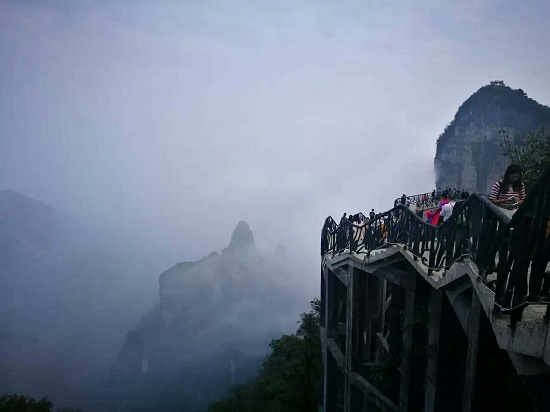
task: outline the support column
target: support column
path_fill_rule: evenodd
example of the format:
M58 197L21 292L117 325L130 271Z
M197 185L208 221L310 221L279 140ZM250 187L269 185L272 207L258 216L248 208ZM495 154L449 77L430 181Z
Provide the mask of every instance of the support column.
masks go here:
M321 298L320 319L320 325L325 328L326 313L327 297L326 293L327 289L326 284L327 274L328 268L322 264L321 273L321 287L320 294Z
M364 295L364 309L363 328L362 333L365 335L361 336L363 358L363 362L371 362L372 360L370 356L371 352L372 334L372 317L371 304L368 299L372 285L372 280L371 276L367 276L365 280L365 287L363 291Z
M321 337L322 343L323 371L323 408L326 412L327 402L327 393L328 371L328 361L327 338L330 317L329 312L329 282L330 272L327 267L322 268L323 278L323 283L322 285L323 289L322 291L324 300L323 313L323 322L324 332Z
M327 377L326 384L325 401L324 408L326 412L335 411L337 407L337 392L338 388L337 375L339 371L337 367L334 359L331 353L328 353L327 360Z
M363 284L362 281L365 277L360 274L360 272L354 269L355 273L351 281L353 285L353 289L352 322L352 353L351 372L357 372L357 366L361 361L361 351L362 319L364 315L364 311L363 308L365 296L362 292L362 288Z
M330 271L328 272L327 285L328 289L327 294L328 305L327 306L327 337L329 338L336 339L338 335L338 317L339 295L339 282L334 274Z
M325 335L327 339L327 344L329 339L337 341L338 337L338 317L339 295L339 288L342 287L340 282L331 270L327 270L327 274L326 283L327 291L326 295L327 299L326 312L326 331ZM338 382L336 377L338 372L338 368L332 354L327 349L326 370L326 374L324 387L325 391L325 411L337 410L336 409Z
M351 412L351 387L350 378L352 370L352 364L353 358L352 354L353 342L353 317L354 311L353 307L354 287L356 275L355 270L351 265L349 268L350 281L347 290L346 319L346 329L345 364L344 397L344 412Z
M479 332L481 309L480 302L475 289L472 289L472 296L470 312L468 322L468 347L466 359L466 366L464 387L463 408L463 412L470 412L472 408L474 394L476 375L477 353L479 337Z
M441 290L431 289L430 312L430 318L428 342L428 358L426 374L425 396L424 411L427 412L433 412L435 407L435 402L437 382L437 374L438 362L440 329L443 291Z
M416 273L411 271L407 274L410 276L414 276L412 286L405 291L405 299L403 325L403 342L401 366L400 392L399 397L399 412L405 412L408 410L409 394L410 369L413 331L413 321L415 299Z
M327 333L330 325L330 306L331 308L330 299L331 299L329 283L330 283L330 278L331 274L328 268L323 268L323 289L322 293L323 295L324 301L322 301L322 321L323 319L322 325L325 329L325 333Z

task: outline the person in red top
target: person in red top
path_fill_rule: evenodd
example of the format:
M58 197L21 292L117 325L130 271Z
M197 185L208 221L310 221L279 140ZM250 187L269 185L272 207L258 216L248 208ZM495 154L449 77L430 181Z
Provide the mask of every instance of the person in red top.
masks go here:
M509 210L515 210L525 199L526 194L525 191L525 187L522 181L522 171L521 167L515 164L511 164L506 170L503 178L500 182L496 182L491 189L490 200L495 204L502 208Z
M443 222L440 218L440 214L443 207L443 206L449 202L448 194L446 192L441 195L443 199L440 203L438 209L434 210L430 210L426 212L426 217L429 223L433 225L437 225Z

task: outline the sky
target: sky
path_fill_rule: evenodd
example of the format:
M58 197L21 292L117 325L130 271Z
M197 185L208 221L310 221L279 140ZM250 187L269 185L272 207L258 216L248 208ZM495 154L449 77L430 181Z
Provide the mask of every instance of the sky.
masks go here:
M107 239L130 244L168 265L185 260L195 260L226 246L239 219L249 222L260 248L268 251L280 243L299 254L314 269L303 280L317 292L320 230L326 215L387 210L402 193L413 194L431 191L434 185L433 160L436 140L465 98L493 79L503 80L543 104L550 104L548 69L550 65L550 1L513 2L483 0L454 2L424 1L239 1L0 1L0 189L10 188L41 200L102 231Z

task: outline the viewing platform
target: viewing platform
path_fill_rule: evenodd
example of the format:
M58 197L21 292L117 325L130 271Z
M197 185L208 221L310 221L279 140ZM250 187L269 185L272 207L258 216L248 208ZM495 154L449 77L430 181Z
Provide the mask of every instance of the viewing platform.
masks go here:
M550 272L550 168L547 168L512 220L485 197L475 194L455 209L450 219L439 226L429 225L407 206L399 203L394 208L358 225L344 221L338 226L331 217L325 219L321 239L322 270L321 277L321 336L324 368L323 387L323 409L327 411L416 410L432 411L463 410L550 410L550 343L548 339Z

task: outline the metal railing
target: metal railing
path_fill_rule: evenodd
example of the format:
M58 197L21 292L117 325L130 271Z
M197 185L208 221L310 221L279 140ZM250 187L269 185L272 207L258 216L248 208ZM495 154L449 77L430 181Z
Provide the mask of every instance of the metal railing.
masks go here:
M425 193L408 196L405 197L405 202L403 203L403 197L396 198L394 202L394 207L400 204L407 205L415 205L420 208L424 210L434 208L438 206L441 200L441 196L433 192L428 192L430 193Z
M419 260L427 266L428 274L450 268L458 260L469 257L476 265L480 279L495 291L495 309L510 314L513 321L521 319L523 309L529 304L550 302L550 274L546 271L550 258L550 165L545 170L520 207L511 219L484 195L473 194L467 200L456 203L452 216L445 222L438 226L431 225L419 217L407 207L399 202L394 208L378 215L373 219L367 219L361 224L354 224L344 219L339 225L330 216L326 218L321 235L321 255L335 255L345 252L365 253L368 257L372 251L395 244L403 245ZM488 279L488 275L497 271L496 279Z

